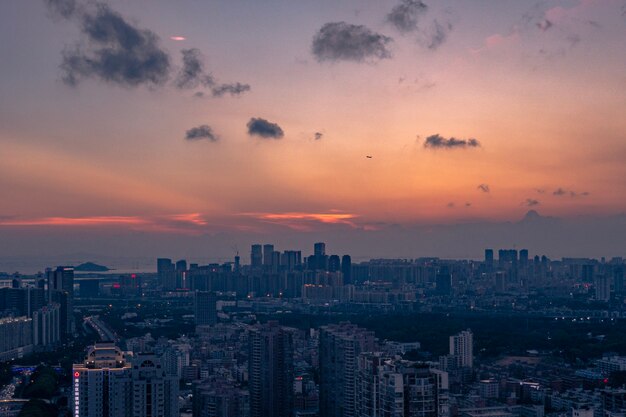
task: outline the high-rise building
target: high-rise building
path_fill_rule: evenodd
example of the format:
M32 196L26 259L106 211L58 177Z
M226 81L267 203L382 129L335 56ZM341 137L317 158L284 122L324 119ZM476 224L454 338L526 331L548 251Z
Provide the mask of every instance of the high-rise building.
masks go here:
M45 347L49 347L59 343L61 338L60 331L60 305L56 303L52 303L32 313L33 333L33 345Z
M594 280L595 294L595 299L599 301L610 301L611 297L611 282L610 277L603 274L595 276Z
M74 289L74 267L60 266L53 270L50 269L46 270L48 287L49 302L56 302L60 304L61 308L61 332L64 337L73 333L74 331L73 309Z
M328 271L331 272L335 272L340 271L341 267L341 263L340 259L338 255L331 255L328 259Z
M490 271L493 269L494 261L494 254L493 249L485 249L485 260L484 260L487 270Z
M356 415L356 397L358 356L363 352L371 352L375 350L375 337L373 332L349 323L343 323L327 325L320 328L320 352L319 357L320 367L320 415L330 417L352 417Z
M132 369L131 373L132 387L132 417L175 417L179 416L178 398L179 386L179 381L178 377L167 373L161 363L160 359L152 354L145 354L139 353L132 361Z
M436 289L438 294L443 295L450 295L452 292L452 276L448 266L442 266L437 274L436 279Z
M263 260L262 245L258 244L253 244L251 247L251 267L254 268L261 268L263 264Z
M318 242L314 244L314 255L317 256L323 256L326 254L325 251L325 243L323 242Z
M293 359L294 348L292 331L282 327L276 322L269 322L265 324L257 325L250 330L249 337L249 373L250 417L291 417L293 408L293 380L294 376Z
M445 417L449 415L448 394L448 376L446 372L434 369L424 364L391 358L379 353L362 353L359 357L358 368L356 412L356 417L375 417L382 416L405 417Z
M449 346L450 354L459 357L459 365L462 367L473 368L473 334L469 328L468 330L462 331L456 335L450 336L449 341Z
M353 284L352 279L352 268L351 259L350 255L343 255L342 259L341 260L341 271L343 275L343 280L344 284L348 285L349 284Z
M121 350L112 343L97 343L89 348L84 363L73 365L73 417L127 417L132 416L132 399L133 395L131 373L131 365Z
M176 272L175 265L173 264L171 259L165 258L157 258L157 270L158 280L161 287L166 290L172 290L176 289Z
M32 352L32 329L33 331L32 319L25 316L19 317L9 317L0 319L0 362L8 361L14 359L20 358Z
M204 381L200 384L194 385L193 400L193 417L250 417L250 396L248 390L239 387L229 381L220 379L212 381Z
M204 291L195 291L194 296L194 306L195 322L197 326L209 325L213 325L217 323L216 296L214 292Z
M97 343L89 348L84 363L73 365L73 417L178 417L178 378L166 372L159 359L153 355L139 354L134 358L128 356L112 343Z
M272 258L274 250L274 245L272 244L264 244L263 247L263 265L265 269L270 268L272 264Z

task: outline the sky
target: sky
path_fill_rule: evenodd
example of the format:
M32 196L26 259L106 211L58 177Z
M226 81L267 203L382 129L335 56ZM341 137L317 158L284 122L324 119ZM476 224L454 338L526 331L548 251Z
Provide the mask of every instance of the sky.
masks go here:
M554 255L626 256L626 41L626 0L454 0L180 1L5 0L0 7L0 270L11 268L16 259L42 262L97 257L113 259L188 254L205 259L224 258L239 250L247 257L249 243L269 241L306 248L319 239L329 241L336 249L362 256L480 256L484 245L530 245ZM517 227L529 210L537 210L540 219L556 219L560 225L548 238L513 231L489 234L493 227Z

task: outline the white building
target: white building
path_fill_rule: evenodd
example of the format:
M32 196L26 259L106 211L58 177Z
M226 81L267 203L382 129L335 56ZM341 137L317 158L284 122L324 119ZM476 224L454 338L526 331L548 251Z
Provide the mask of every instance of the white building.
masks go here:
M473 334L470 329L463 331L456 335L450 337L449 341L450 355L458 356L460 361L460 366L472 368L473 366Z

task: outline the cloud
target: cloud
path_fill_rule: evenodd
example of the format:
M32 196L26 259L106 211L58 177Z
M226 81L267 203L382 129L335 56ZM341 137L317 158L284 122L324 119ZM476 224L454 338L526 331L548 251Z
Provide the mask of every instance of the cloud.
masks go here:
M537 27L544 32L550 29L553 25L552 21L551 21L547 19L543 19L543 20L537 23L536 24Z
M212 95L215 97L221 97L226 94L230 94L232 96L237 96L251 90L250 84L244 84L237 82L235 83L227 84L223 84L216 86L212 88Z
M198 49L193 48L191 49L185 49L181 50L183 67L180 70L175 80L176 87L182 89L195 88L200 85L207 86L213 85L215 81L211 75L204 73L204 66L201 53Z
M417 30L418 17L426 12L428 7L420 0L402 0L400 4L396 5L387 16L387 21L393 24L395 28L404 33Z
M211 142L216 142L219 138L214 132L210 126L206 125L200 125L200 126L192 128L186 131L185 138L187 140L197 140L206 139Z
M44 0L45 4L54 16L56 16L68 19L68 18L72 17L77 10L76 0Z
M321 140L323 136L323 133L319 132L315 132L314 135L314 139L317 140Z
M527 198L523 204L529 207L531 207L539 205L540 203L539 201L535 199Z
M53 14L79 23L81 33L84 39L64 51L61 66L63 73L63 80L67 85L76 86L83 78L91 78L127 87L146 85L150 87L161 87L170 79L174 71L169 53L161 47L158 36L150 30L139 28L129 22L121 15L105 4L99 3L89 3L93 6L81 5L74 0L44 0L46 4ZM181 50L182 58L182 67L175 75L173 85L180 90L201 87L211 88L212 97L221 97L226 94L238 95L250 90L250 85L238 82L218 85L213 76L205 70L201 52L196 48ZM180 36L172 36L171 40L185 40ZM195 96L204 96L201 92Z
M490 188L488 184L481 184L476 188L478 189L485 193L490 193Z
M66 84L74 86L78 84L81 78L94 78L128 87L135 87L141 85L162 85L168 80L171 67L169 55L160 47L158 36L149 30L137 28L129 23L119 14L104 4L97 4L95 12L85 12L81 18L82 22L81 31L87 38L87 47L77 46L64 52L61 67L65 73L63 79Z
M319 62L328 61L338 61L342 60L360 62L370 59L374 60L379 59L386 59L391 57L391 53L387 46L392 42L392 38L386 36L375 32L363 25L355 25L344 22L331 22L323 25L319 31L315 36L312 43L312 53Z
M463 205L467 208L471 207L472 204L469 202L467 202Z
M422 35L422 43L429 49L434 50L438 48L447 40L448 35L452 29L452 24L448 22L449 23L441 24L438 20L433 20L429 28Z
M264 119L260 118L251 118L247 124L248 130L248 135L254 135L259 136L263 138L280 139L284 136L284 132L278 124L270 122Z
M588 196L590 193L586 191L584 192L577 192L572 190L568 190L560 187L551 193L555 196L569 196L573 198L575 197L582 196Z
M424 148L441 149L471 148L481 147L480 142L476 139L472 138L466 139L458 139L453 137L447 138L443 137L439 134L435 134L427 137L424 143Z
M445 206L448 208L453 208L455 207L455 203L454 202L450 202Z

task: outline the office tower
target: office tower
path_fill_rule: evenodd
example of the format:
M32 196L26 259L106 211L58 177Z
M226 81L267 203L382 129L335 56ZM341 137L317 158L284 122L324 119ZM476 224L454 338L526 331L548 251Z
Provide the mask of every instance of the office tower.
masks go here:
M352 278L352 268L351 259L350 255L344 255L341 260L341 271L343 275L343 281L345 285L351 284L353 283Z
M176 262L175 267L176 271L178 271L182 272L187 271L187 261L183 259Z
M112 343L97 343L89 348L84 363L73 365L73 417L125 417L132 416L132 402L133 394L131 372L131 365L121 350Z
M296 269L301 267L302 260L301 257L301 252L299 251L288 250L283 252L281 256L281 265L284 269L288 271L292 271Z
M216 295L212 292L204 291L195 291L194 296L194 306L195 322L197 326L209 325L213 325L217 323Z
M249 331L249 373L250 417L291 417L293 404L293 380L294 376L293 361L294 346L292 332L280 326L275 321L257 325Z
M519 253L519 263L520 267L525 268L528 266L529 258L529 254L527 249L521 249Z
M240 260L240 256L238 255L237 254L234 258L234 270L233 272L237 274L240 273L241 269Z
M179 412L178 402L179 382L178 377L167 373L161 363L161 360L152 354L145 354L139 353L132 361L132 369L131 373L132 387L132 416L135 417L179 417Z
M170 259L166 258L157 258L157 270L158 280L161 287L165 290L172 290L176 289L176 273L175 266Z
M335 272L340 271L341 266L341 262L339 256L337 255L331 255L328 260L328 271L331 272Z
M470 329L467 330L463 331L456 335L450 336L449 341L450 354L459 357L459 363L461 367L473 368L473 334Z
M264 244L263 247L263 265L266 269L272 266L272 258L274 250L274 245L270 244Z
M73 267L58 266L55 270L47 269L48 297L49 302L56 302L60 304L61 308L61 332L64 337L73 333L74 329L73 310L73 302L74 272Z
M97 343L90 347L84 362L73 366L73 416L78 417L142 417L147 416L160 417L171 417L178 416L178 378L166 372L159 359L151 355L140 354L133 360L112 343Z
M317 256L323 256L326 254L325 251L325 244L326 243L320 242L314 244L314 255Z
M263 263L262 245L258 244L253 244L251 247L251 267L254 268L261 268Z
M345 323L327 325L320 328L319 362L320 378L320 416L331 417L352 417L356 415L357 363L359 354L363 352L370 352L375 350L375 337L373 332L349 323Z
M487 269L489 271L493 269L494 259L494 254L493 249L485 249L485 258L484 262Z
M271 269L270 267L271 272L275 274L279 272L280 265L281 255L279 251L274 251L272 252Z

